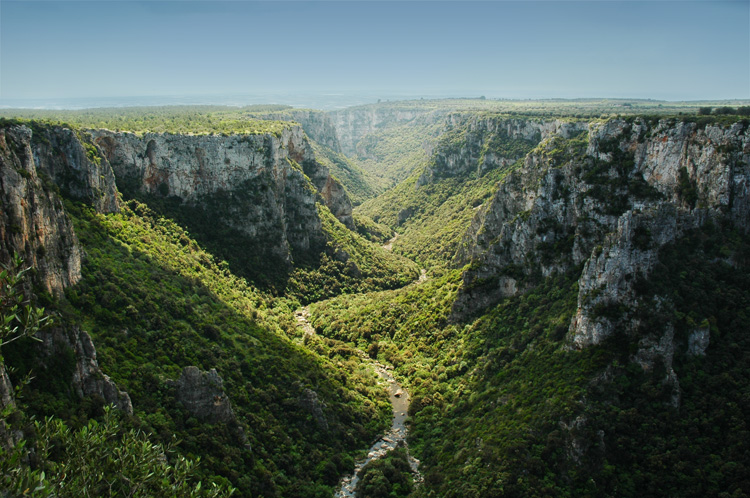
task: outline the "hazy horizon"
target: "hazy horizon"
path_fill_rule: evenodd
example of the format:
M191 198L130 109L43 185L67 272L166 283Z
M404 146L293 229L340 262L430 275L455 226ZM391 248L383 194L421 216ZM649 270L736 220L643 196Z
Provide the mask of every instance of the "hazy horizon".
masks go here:
M305 108L332 111L362 105L367 105L382 102L402 102L420 100L456 99L461 100L477 99L484 96L463 95L427 96L414 95L352 94L304 94L300 93L274 94L241 95L127 96L44 99L0 99L0 110L11 111L15 109L21 110L68 111L108 108L183 106L212 106L243 107L257 105L284 105L296 108ZM673 101L658 99L636 99L599 97L564 99L563 98L513 99L488 96L487 100L514 102L564 102L610 100L614 102L623 101L664 103L675 104L683 103L694 104L741 106L750 105L750 99L719 99L684 101Z
M514 99L626 98L677 101L750 99L750 2L742 1L434 2L106 1L1 1L0 6L0 105L13 108L18 101L133 100L192 101L198 103L238 100L239 105L281 96L302 101L329 96L354 105L363 99L478 97Z

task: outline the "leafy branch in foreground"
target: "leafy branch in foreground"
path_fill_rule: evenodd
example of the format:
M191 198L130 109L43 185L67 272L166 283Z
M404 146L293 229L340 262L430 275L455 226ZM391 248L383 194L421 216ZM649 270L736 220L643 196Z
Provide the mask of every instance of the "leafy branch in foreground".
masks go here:
M107 406L102 424L92 419L86 426L72 431L62 420L50 418L34 424L38 439L33 454L33 468L27 462L30 456L24 451L27 441L23 441L11 449L0 448L0 494L7 492L14 496L73 498L88 497L202 497L209 498L230 496L235 490L214 484L209 488L203 488L201 482L194 479L199 460L191 460L177 454L171 463L167 457L173 450L151 442L144 433L132 429L123 433L113 409Z
M23 337L29 337L38 340L35 336L38 331L52 323L51 317L45 315L45 308L38 308L31 305L30 300L24 296L22 285L25 274L30 271L30 267L23 268L23 260L18 254L14 254L10 263L1 265L0 278L0 347L15 341ZM3 357L0 353L0 364Z

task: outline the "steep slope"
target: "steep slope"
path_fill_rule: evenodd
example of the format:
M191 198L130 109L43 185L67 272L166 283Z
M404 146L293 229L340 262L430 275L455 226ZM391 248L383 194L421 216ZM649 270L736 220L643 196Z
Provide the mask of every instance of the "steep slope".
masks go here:
M4 408L13 404L10 381L19 386L25 376L33 372L34 378L23 390L27 413L42 416L53 414L77 424L102 415L102 405L109 402L134 415L126 422L147 432L153 440L170 443L175 436L182 440L176 450L202 459L199 475L205 482L232 483L242 496L327 496L342 474L351 472L355 450L366 446L391 413L371 371L349 350L321 340L312 352L291 341L295 327L287 302L272 301L215 261L182 228L133 200L124 205L118 198L112 170L106 157L87 134L59 126L3 124L1 146L4 251L31 255L39 269L33 279L38 295L55 314L55 328L40 332L41 344L26 338L3 347L2 378ZM330 229L348 231L323 205L312 207ZM8 378L5 362L14 369Z
M184 135L93 131L96 140L117 174L118 184L125 194L147 203L162 214L178 221L219 257L226 260L234 272L262 286L291 294L305 301L311 299L308 294L331 293L335 291L315 282L324 279L345 280L347 271L362 279L363 289L398 286L416 278L416 268L404 259L384 253L378 260L386 266L372 265L370 261L356 258L358 251L342 238L333 221L324 224L322 211L331 212L338 222L354 229L350 201L343 187L318 160L300 125L291 123L280 124L278 133L234 135ZM370 252L379 250L373 246Z
M520 120L501 115L489 115L473 113L455 113L447 116L445 128L429 159L421 162L408 179L376 199L358 208L357 213L362 214L397 231L400 235L393 243L394 251L414 259L432 270L443 270L454 256L468 225L481 205L494 193L495 187L541 139L557 132L573 134L581 125L560 121Z
M63 188L69 196L89 203L100 212L114 212L119 210L119 203L114 186L114 176L108 164L100 160L90 138L63 127L28 127L10 122L0 126L0 200L2 207L0 222L0 260L12 273L14 255L21 257L25 268L34 268L33 279L24 283L23 295L38 294L46 302L62 296L64 290L80 281L83 252L59 193ZM94 396L132 412L130 399L99 368L94 347L88 334L75 324L60 323L40 331L37 337L43 342L35 348L37 380L77 397ZM14 393L5 373L5 365L0 361L0 375L6 379L1 396L4 406L12 403ZM16 351L5 352L11 365L16 363ZM3 305L9 293L9 289L3 289Z
M360 167L353 160L329 147L312 142L317 161L329 169L333 177L340 181L344 187L351 201L354 206L358 205L367 200L375 197L377 193L373 179Z
M375 197L376 193L373 180L370 176L342 152L338 137L338 133L328 113L316 110L287 108L289 109L261 112L248 112L247 116L256 119L287 121L295 122L300 124L314 149L316 160L328 169L333 177L346 189L348 196L354 205L358 205L367 199Z
M381 193L408 177L413 170L426 160L443 128L444 119L449 111L416 107L407 103L401 104L383 104L355 107L329 113L336 129L341 145L342 152L353 160L366 174L372 189L377 193Z
M747 281L750 138L747 123L736 119L695 121L634 118L560 125L499 181L489 200L478 210L455 254L455 269L417 286L366 296L343 296L311 306L312 321L319 333L352 342L392 363L412 386L412 445L426 480L415 496L699 496L747 492L747 426L740 414L747 408L747 352L746 315L750 298ZM439 182L481 173L480 142L467 133L456 141L457 154L444 154L439 146L425 180ZM453 158L448 169L435 168L440 156ZM422 203L427 226L432 212Z

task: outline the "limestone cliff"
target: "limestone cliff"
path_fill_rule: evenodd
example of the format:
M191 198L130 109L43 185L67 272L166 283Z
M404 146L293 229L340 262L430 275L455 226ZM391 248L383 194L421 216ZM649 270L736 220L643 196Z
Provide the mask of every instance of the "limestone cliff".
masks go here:
M307 109L291 109L287 110L274 112L268 112L250 115L255 118L283 121L293 121L299 123L308 137L317 143L326 146L336 152L341 152L341 148L335 126L329 115L322 111Z
M750 135L742 122L726 127L711 125L700 127L694 123L669 121L649 122L637 119L632 121L616 120L591 124L588 138L574 138L553 132L526 158L522 167L508 176L499 186L495 196L477 214L456 257L457 264L473 263L464 275L464 289L454 308L454 317L464 316L523 290L531 281L584 264L579 283L578 311L570 327L571 342L576 348L598 343L618 329L635 325L621 320L617 325L593 312L603 306L633 306L635 280L649 275L660 247L710 220L727 219L745 231L749 225Z
M36 269L36 282L53 295L60 295L64 287L71 285L80 278L81 251L70 221L64 211L62 201L56 193L51 182L46 185L34 160L31 129L25 126L11 126L0 129L0 200L2 207L0 214L0 260L8 262L15 251L22 256L25 262Z
M500 116L454 113L446 117L446 129L433 153L430 163L417 181L417 187L447 177L474 175L480 176L490 169L508 166L524 156L542 140L555 134L568 139L586 129L586 123L577 122L512 119Z
M315 159L314 153L301 128L291 124L278 135L190 135L116 133L103 130L94 131L95 139L112 165L121 184L154 196L178 198L187 205L210 207L211 203L220 202L227 211L225 216L215 215L220 221L254 239L261 240L274 256L290 264L293 251L305 251L324 244L324 237L315 205L318 193L340 221L352 227L351 204L343 189Z
M449 111L435 111L425 108L412 107L407 103L402 106L395 103L390 105L370 105L353 107L337 111L330 112L329 115L335 127L341 151L352 158L360 154L357 147L362 138L375 131L384 129L389 126L411 123L430 123L440 121L447 115Z
M747 232L750 227L750 133L744 124L736 123L730 127L708 126L701 128L693 123L671 123L662 121L651 127L641 120L630 126L622 121L613 121L594 129L587 154L606 159L618 151L633 155L635 170L640 173L646 182L661 194L662 198L637 205L620 216L605 239L601 251L596 251L585 263L579 284L578 312L571 326L572 339L577 348L598 343L615 331L615 325L609 319L593 318L592 311L597 305L619 303L629 306L635 305L633 287L636 277L646 277L652 269L660 247L677 239L691 229L727 218L737 229ZM601 151L613 139L617 141L617 149L611 153Z
M71 198L86 202L101 212L117 211L119 207L112 169L96 148L84 135L63 127L32 124L28 126L10 124L0 128L0 261L9 262L13 253L18 253L34 271L25 292L30 294L32 286L61 298L65 288L75 284L80 278L82 251L60 195L61 190ZM79 396L97 396L129 412L133 410L127 393L121 392L98 366L94 345L86 332L62 322L52 329L44 329L37 334L42 341L38 351L41 361L73 351L76 364L70 383ZM0 366L0 397L4 406L12 402L12 391L4 367Z

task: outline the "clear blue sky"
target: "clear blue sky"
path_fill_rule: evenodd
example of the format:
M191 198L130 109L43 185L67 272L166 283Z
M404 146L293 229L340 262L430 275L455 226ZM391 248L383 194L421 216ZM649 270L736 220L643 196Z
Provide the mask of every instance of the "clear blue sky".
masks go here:
M421 95L456 95L519 98L570 97L629 97L680 100L750 98L750 1L554 1L418 2L98 1L0 1L0 99L166 95L187 95L266 92L358 92Z

